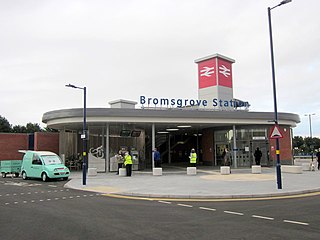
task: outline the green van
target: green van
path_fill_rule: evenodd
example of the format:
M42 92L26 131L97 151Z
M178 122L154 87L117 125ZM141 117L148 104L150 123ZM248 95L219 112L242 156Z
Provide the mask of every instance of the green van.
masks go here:
M50 179L61 178L67 181L70 174L70 170L63 164L60 158L57 154L47 151L24 151L24 156L22 161L21 172L22 177L25 181L28 178L40 178L44 181L48 181Z

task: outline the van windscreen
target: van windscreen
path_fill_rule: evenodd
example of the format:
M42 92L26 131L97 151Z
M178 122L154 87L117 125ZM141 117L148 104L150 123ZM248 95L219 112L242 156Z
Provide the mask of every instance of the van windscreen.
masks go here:
M58 156L54 155L43 155L42 158L44 162L45 165L51 165L60 164L62 163L60 158Z

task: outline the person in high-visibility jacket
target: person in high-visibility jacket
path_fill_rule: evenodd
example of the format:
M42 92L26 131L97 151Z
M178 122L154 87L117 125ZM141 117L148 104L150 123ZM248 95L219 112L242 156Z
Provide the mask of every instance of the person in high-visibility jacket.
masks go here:
M126 174L127 176L131 176L132 174L132 159L129 153L127 152L126 151L124 158L124 164L126 168Z
M196 167L197 159L197 155L195 151L195 149L192 149L189 157L190 159L190 166L192 167Z

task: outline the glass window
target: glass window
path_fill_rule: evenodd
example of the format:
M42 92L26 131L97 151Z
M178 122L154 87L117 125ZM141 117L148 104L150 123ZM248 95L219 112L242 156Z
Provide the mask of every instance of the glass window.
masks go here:
M42 158L44 162L45 165L51 165L60 164L62 163L60 157L56 155L46 155L42 156Z

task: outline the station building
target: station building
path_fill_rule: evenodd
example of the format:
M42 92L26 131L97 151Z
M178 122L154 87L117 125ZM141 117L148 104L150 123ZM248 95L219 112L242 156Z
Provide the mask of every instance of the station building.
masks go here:
M59 151L66 161L72 161L76 162L81 160L83 140L81 136L87 135L88 152L89 156L88 163L89 167L95 167L100 172L117 171L116 155L122 147L129 150L133 158L133 170L142 170L152 167L152 150L156 147L160 150L162 162L171 165L186 165L189 161L190 150L194 148L198 155L198 164L202 165L219 166L223 164L222 153L226 147L231 153L232 167L236 168L254 165L254 151L258 146L262 152L261 166L274 166L276 162L275 145L275 139L270 139L274 134L274 112L255 112L249 111L250 106L248 102L234 98L233 91L232 65L235 61L218 53L210 56L194 60L198 67L198 99L181 99L155 98L148 96L140 96L139 102L120 99L109 103L111 107L101 108L86 108L87 134L83 134L83 108L57 110L44 113L42 120L48 127L59 130ZM293 160L292 151L292 129L301 121L297 114L279 112L278 117L279 126L276 133L280 135L280 158L282 164L291 164Z

